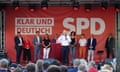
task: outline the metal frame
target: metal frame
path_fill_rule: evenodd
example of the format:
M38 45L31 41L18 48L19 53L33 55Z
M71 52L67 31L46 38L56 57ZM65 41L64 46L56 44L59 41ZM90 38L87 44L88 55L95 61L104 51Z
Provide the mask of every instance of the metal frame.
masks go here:
M120 51L120 43L119 45L120 41L120 36L119 38L120 34L120 24L119 26L120 20L119 21L120 17L120 12L117 12L116 15L116 30L115 31L117 32L116 45L117 50L116 51L117 64L116 67L117 71L115 72L119 72L120 70L120 53L119 55Z
M3 17L2 24L2 42L3 40L2 44L2 48L6 48L5 47L5 11L2 11L2 19ZM3 50L4 50L5 49L3 49Z
M4 31L5 27L5 21L4 17L5 19L4 11L1 11L1 19L2 23L1 27L2 25L1 30L1 35L2 33L1 38L1 49L0 50L3 51L4 51L5 45L5 31L4 33L5 29Z
M72 6L73 2L79 2L80 5L89 4L87 3L94 5L101 5L101 2L106 1L110 4L108 5L114 5L112 4L119 3L120 5L120 0L4 0L0 0L0 4L3 3L9 5L13 5L13 2L19 2L19 3L21 6L26 5L24 6L31 4L41 5L41 2L43 1L47 1L49 6L62 6L60 5L65 6Z

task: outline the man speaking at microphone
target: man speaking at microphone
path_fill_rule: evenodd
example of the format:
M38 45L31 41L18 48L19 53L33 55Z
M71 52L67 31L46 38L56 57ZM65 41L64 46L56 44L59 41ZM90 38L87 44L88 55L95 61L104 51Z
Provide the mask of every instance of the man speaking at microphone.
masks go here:
M63 32L58 39L58 42L61 43L62 47L62 64L67 65L68 65L68 59L69 51L69 47L71 40L70 36L68 35L66 30L63 30Z

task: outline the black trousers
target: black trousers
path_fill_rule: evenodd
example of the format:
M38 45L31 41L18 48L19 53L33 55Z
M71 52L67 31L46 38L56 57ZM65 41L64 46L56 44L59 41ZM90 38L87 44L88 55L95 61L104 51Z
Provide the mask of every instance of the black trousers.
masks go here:
M69 62L68 58L69 52L69 46L62 46L62 62L63 64L67 64L67 66Z
M111 54L113 59L115 57L114 52L115 51L111 48L108 48L106 49L107 53L107 58L111 58L110 57Z
M22 46L17 46L16 49L16 62L19 63L20 63L20 59L22 51Z
M24 47L23 52L24 52L23 55L23 60L25 61L26 60L30 61L31 59L31 54L30 49L25 49Z

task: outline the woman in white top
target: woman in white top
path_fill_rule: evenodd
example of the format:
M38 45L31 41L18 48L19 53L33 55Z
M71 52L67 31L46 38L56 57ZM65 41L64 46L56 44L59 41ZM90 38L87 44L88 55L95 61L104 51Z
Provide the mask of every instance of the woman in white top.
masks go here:
M85 60L86 56L86 52L87 44L87 39L86 39L84 34L81 34L81 36L79 40L79 46L80 44L79 51L79 56L80 58L84 58Z

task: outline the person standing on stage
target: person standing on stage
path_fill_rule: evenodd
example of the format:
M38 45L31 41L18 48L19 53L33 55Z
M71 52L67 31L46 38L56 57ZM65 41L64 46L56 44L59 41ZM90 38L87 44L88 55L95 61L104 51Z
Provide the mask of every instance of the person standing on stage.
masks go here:
M59 34L56 33L54 38L52 39L52 43L57 43L57 41Z
M40 52L42 41L42 39L40 35L39 36L39 31L36 31L36 35L35 35L33 40L34 48L34 61L37 61L35 60L40 59Z
M80 58L84 58L85 59L86 58L86 54L87 44L87 39L86 39L84 34L81 34L81 36L79 40L79 46L80 44L79 52L79 56Z
M43 48L44 46L43 53L43 59L48 59L49 57L50 50L51 42L49 38L49 35L47 34L45 34L45 36L43 40Z
M21 55L24 42L23 41L23 37L22 37L20 32L17 32L17 34L14 39L15 43L16 55L16 63L20 63L20 59Z
M58 39L58 42L61 43L62 47L62 62L63 64L67 64L68 66L68 61L69 49L70 44L71 40L70 36L68 35L66 30L63 30L63 32Z
M96 40L92 34L91 35L87 42L88 52L88 62L93 61L94 61L94 53L96 46L97 43ZM90 61L90 59L91 59L91 60Z
M24 41L23 52L23 59L26 64L28 59L28 62L32 61L31 60L31 51L30 53L31 46L30 41L27 37L27 36L24 37Z
M115 56L114 54L115 48L115 39L112 34L113 33L110 33L106 40L106 42L105 46L107 54L107 58L110 58L110 54L112 54L112 58L116 57Z
M73 61L75 58L76 53L75 55L76 52L76 42L77 44L76 34L73 30L70 35L71 39L70 46L70 53L71 57L70 55L71 59L71 63L73 63Z

